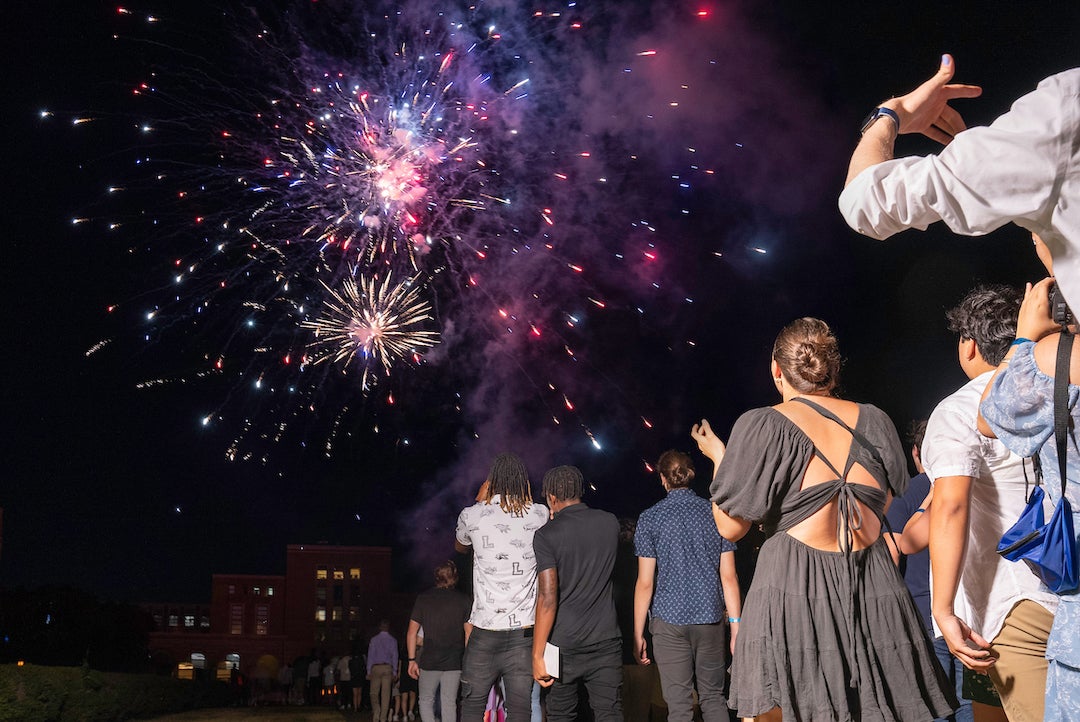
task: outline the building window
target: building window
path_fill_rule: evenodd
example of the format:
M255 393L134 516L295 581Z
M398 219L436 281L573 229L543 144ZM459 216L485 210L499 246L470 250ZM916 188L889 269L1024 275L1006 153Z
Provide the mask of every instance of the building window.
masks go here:
M204 629L209 629L210 625L210 620L208 616L204 615L200 617L200 627Z
M176 677L181 680L194 680L194 668L192 663L178 663Z
M327 579L327 567L318 567L316 571L316 579L323 580Z
M332 621L338 622L342 620L343 614L343 609L339 606L335 606L332 610Z
M266 605L258 605L256 608L256 635L263 636L268 635L268 613L269 607Z
M360 568L350 568L350 579L354 580L358 580L360 577Z
M266 592L267 596L274 596L274 587L270 586L271 587L267 587L267 591Z
M194 628L195 624L195 615L184 615L184 624L185 628Z
M333 590L333 598L336 605L341 605L343 597L343 589L342 585L334 585Z
M315 614L315 618L316 622L326 622L326 608L321 606L318 607L316 607Z
M232 596L236 594L236 589L235 585L231 584L229 585L228 586L228 595Z
M230 605L230 634L238 635L243 633L243 606L239 604Z
M359 607L353 606L349 606L349 621L354 622L359 621L360 613Z
M177 627L179 622L178 615L174 614L170 614L168 618L168 627Z
M161 614L154 614L153 619L155 627L156 628L160 629L162 625L163 618Z
M333 580L344 580L344 572L341 570L334 570L333 575Z
M256 586L252 588L252 594L255 596L261 596L261 588Z
M205 669L205 654L197 652L193 652L190 657L192 666L195 669Z
M316 598L318 601L325 602L327 598L327 592L325 587L320 587L316 589Z

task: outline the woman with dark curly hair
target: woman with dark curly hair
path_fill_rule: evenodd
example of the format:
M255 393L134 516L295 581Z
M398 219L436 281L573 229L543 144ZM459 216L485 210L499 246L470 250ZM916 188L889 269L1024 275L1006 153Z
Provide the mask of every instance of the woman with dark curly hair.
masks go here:
M775 406L751 410L738 418L726 447L704 420L691 431L702 452L715 462L716 472L710 489L718 532L727 539L740 540L752 524L762 524L770 535L760 549L754 579L745 600L733 659L730 704L741 717L769 720L873 720L919 722L948 715L957 706L918 613L882 537L882 516L892 496L903 493L908 480L905 455L892 421L880 409L836 397L841 360L835 336L822 320L802 317L781 330L773 348L771 374L783 402Z

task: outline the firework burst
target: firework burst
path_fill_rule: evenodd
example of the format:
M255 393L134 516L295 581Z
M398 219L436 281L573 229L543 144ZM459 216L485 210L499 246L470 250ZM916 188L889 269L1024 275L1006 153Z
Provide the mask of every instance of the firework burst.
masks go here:
M382 281L374 277L363 279L358 283L352 279L345 279L340 290L324 287L328 295L321 314L315 319L302 321L300 325L313 331L315 339L311 345L314 350L310 360L316 364L327 361L347 366L355 360L363 367L363 388L367 389L373 362L378 364L387 375L395 363L411 356L417 357L421 349L431 348L438 343L439 333L422 328L424 324L432 321L430 304L419 297L420 288L415 277L401 283L394 284L389 272Z

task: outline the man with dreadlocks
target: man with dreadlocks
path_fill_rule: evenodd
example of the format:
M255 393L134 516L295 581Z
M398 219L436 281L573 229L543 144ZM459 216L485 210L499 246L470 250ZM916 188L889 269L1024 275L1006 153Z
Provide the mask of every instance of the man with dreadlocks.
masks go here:
M511 721L521 722L531 717L532 670L530 657L536 600L536 562L533 550L533 536L548 520L548 508L533 502L527 472L521 459L513 453L502 453L494 459L487 479L481 487L475 504L463 510L457 520L455 547L462 553L474 552L473 603L469 623L473 625L462 664L461 685L462 697L461 712L464 722L482 721L492 685L501 677L505 691L506 712Z
M542 491L553 515L552 521L536 533L533 540L538 570L538 596L532 654L533 677L543 686L550 687L547 702L548 722L577 719L578 687L584 683L596 722L622 721L621 687L622 683L622 642L616 616L612 579L618 543L619 523L615 516L582 503L583 476L575 466L560 466L548 471L543 478ZM559 649L560 671L549 670L544 656L548 640Z

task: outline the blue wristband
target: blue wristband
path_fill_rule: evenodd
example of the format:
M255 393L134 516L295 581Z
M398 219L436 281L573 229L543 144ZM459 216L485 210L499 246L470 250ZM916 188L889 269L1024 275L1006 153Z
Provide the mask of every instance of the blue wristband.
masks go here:
M1009 345L1016 346L1025 343L1032 343L1031 339L1026 338L1022 337L1018 337Z
M741 617L728 617L728 622L731 623L738 623L741 621Z

